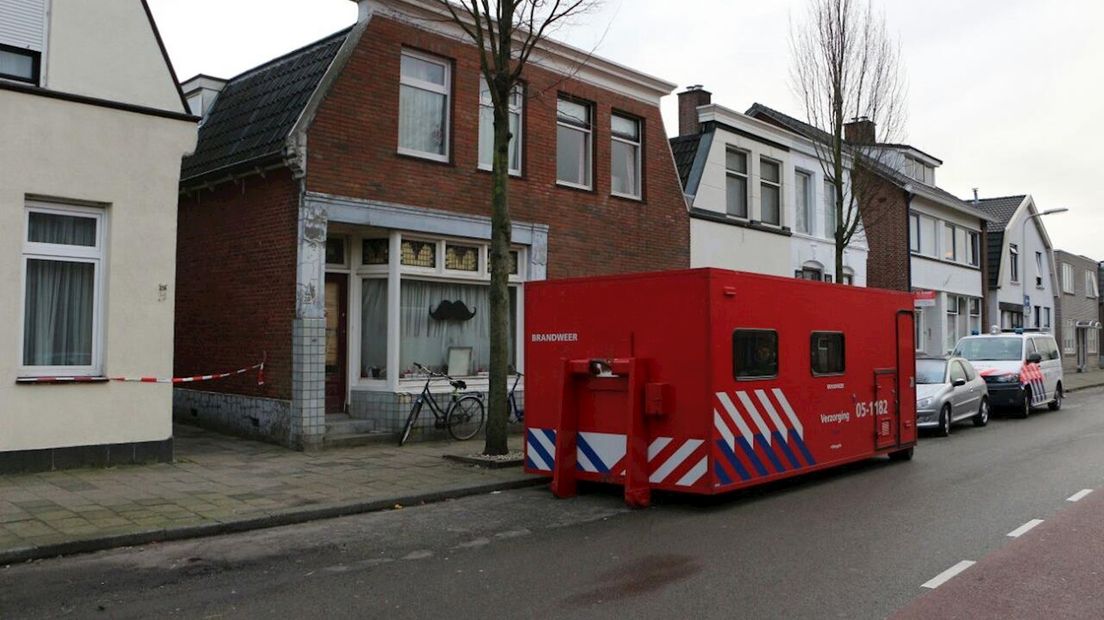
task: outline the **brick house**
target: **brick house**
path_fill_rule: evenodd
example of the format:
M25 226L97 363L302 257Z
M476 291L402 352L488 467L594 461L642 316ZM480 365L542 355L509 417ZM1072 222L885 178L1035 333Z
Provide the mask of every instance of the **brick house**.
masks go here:
M315 448L365 434L396 432L422 382L413 366L415 362L468 377L472 389L485 389L487 362L487 243L490 235L489 110L484 104L476 51L428 0L362 0L356 25L226 81L201 75L185 84L185 92L204 115L197 152L183 163L179 225L176 373L242 366L267 354L266 384L245 378L195 390L176 390L176 416L297 448ZM544 42L515 98L511 188L515 367L523 369L524 282L549 278L688 267L688 220L658 104L674 85L553 41ZM460 315L439 319L443 301Z
M866 276L868 286L921 293L917 298L916 343L918 353L942 355L951 350L959 337L983 331L987 321L986 298L985 223L990 217L974 206L959 199L935 184L935 171L942 161L910 145L872 143L876 128L870 120L858 120L844 125L847 144L862 144L877 150L879 160L868 188L868 195L860 197L859 206L868 254ZM747 115L815 139L826 140L826 133L790 116L756 103L747 111Z
M148 6L141 0L4 0L0 5L0 211L0 347L0 473L173 460L171 386L110 380L145 375L165 377L171 373L176 209L181 158L196 145L196 120L188 111Z
M1055 338L1060 345L1064 370L1068 372L1081 372L1100 368L1100 328L1099 312L1098 261L1060 250L1054 250L1056 270Z

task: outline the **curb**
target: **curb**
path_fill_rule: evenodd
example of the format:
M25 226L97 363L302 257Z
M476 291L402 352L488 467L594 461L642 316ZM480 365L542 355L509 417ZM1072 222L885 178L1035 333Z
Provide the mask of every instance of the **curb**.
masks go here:
M1066 393L1072 393L1084 390L1102 387L1104 387L1104 383L1099 383L1093 384L1069 388L1065 389Z
M0 566L56 557L90 553L103 550L235 533L380 511L392 508L397 504L404 506L435 503L447 500L499 491L539 486L548 482L547 477L534 477L376 500L333 505L302 510L296 510L233 521L146 531L32 547L26 547L0 551Z

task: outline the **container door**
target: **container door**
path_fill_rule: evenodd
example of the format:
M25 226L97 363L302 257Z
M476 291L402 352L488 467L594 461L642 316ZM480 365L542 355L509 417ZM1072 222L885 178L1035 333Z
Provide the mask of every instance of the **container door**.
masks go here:
M910 311L900 311L897 316L897 370L896 409L899 445L910 445L916 441L916 430L915 359L914 338L916 317Z
M880 450L898 445L898 424L897 373L893 370L875 370L875 397L871 407L871 411L875 426L875 449Z

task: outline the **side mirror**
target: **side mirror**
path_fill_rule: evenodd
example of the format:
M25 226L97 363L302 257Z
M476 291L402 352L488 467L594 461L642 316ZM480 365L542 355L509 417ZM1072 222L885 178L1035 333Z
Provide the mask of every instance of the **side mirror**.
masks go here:
M960 387L966 385L967 381L964 379L960 378L954 380L952 385L955 387Z
M1042 360L1041 354L1037 353L1033 353L1028 355L1027 359L1027 363L1036 364L1040 363Z

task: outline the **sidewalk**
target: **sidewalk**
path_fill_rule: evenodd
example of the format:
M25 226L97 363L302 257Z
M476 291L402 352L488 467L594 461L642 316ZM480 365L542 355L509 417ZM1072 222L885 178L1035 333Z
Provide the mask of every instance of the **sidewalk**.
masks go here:
M183 425L175 425L176 463L0 476L0 564L108 548L290 524L542 483L542 479L524 474L520 467L492 470L458 464L441 458L445 454L469 454L482 448L479 441L412 444L402 447L383 445L331 450L308 454L258 442L238 439ZM511 448L520 450L521 436L511 436Z
M1071 372L1064 373L1064 383L1067 392L1072 392L1092 387L1104 385L1104 369L1097 369L1081 373Z

